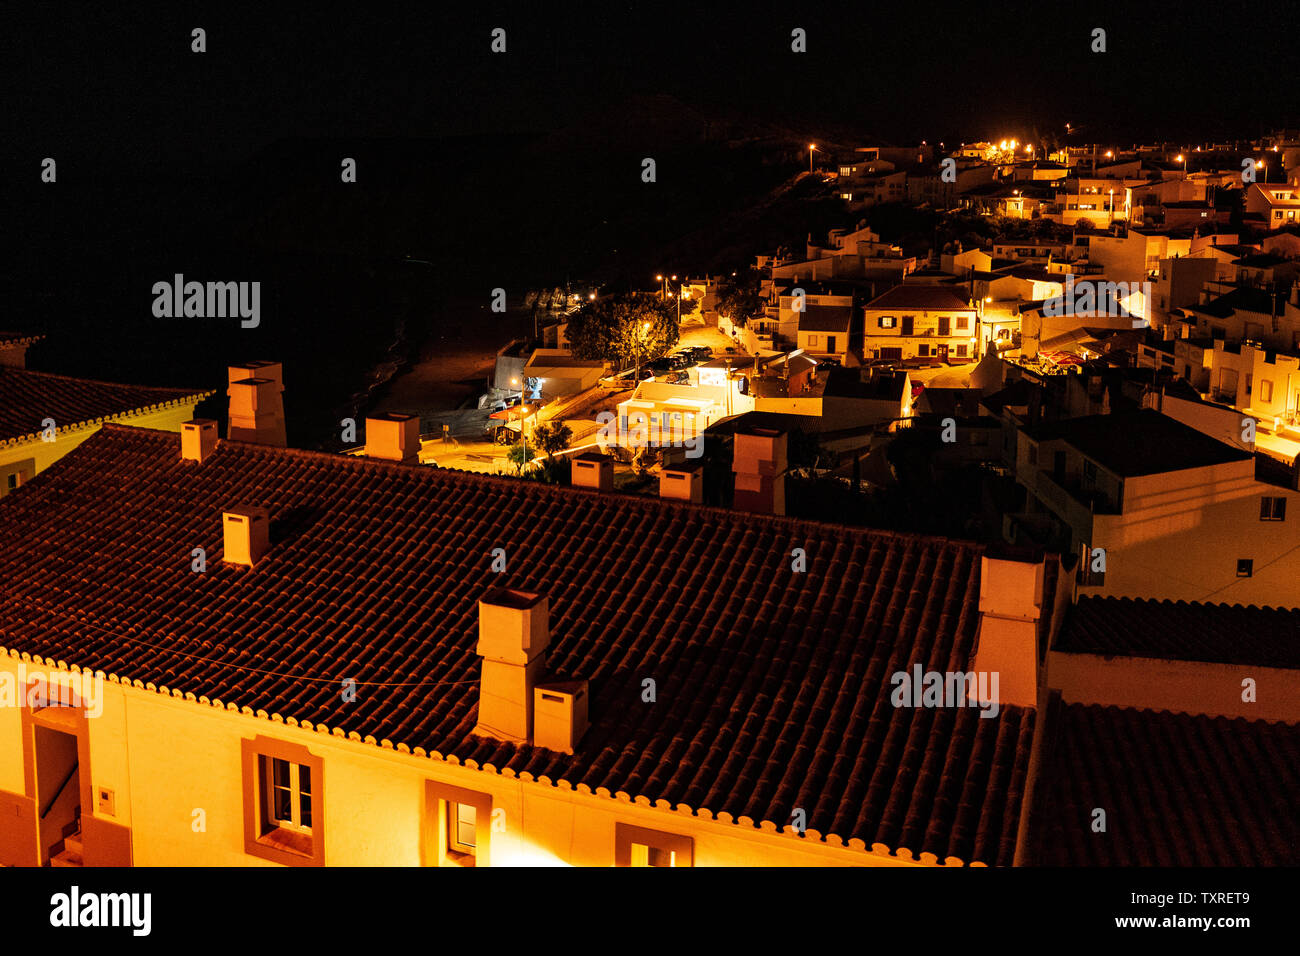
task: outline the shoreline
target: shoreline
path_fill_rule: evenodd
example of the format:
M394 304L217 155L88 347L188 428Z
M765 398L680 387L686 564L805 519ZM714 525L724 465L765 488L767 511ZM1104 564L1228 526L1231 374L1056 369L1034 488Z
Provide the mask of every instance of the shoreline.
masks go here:
M503 313L492 313L481 300L474 306L449 303L444 314L433 318L423 339L414 345L417 356L389 378L367 409L367 414L402 411L427 413L458 410L469 400L485 390L494 368L497 353L511 341L532 332L532 311L513 309Z

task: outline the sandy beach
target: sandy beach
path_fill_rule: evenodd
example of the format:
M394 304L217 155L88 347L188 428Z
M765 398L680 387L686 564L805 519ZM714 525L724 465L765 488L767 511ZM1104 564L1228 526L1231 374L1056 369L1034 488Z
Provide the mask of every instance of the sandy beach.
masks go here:
M515 338L532 332L531 312L512 310L502 314L492 313L486 304L473 306L449 305L419 347L418 358L388 382L368 411L373 412L413 411L426 413L460 408L483 392L493 371L497 352Z

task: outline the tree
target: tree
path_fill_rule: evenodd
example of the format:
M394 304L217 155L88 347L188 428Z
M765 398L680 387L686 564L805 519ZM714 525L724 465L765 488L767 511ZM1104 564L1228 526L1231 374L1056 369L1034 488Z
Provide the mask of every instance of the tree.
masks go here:
M531 459L530 450L525 442L518 442L510 447L506 455L507 461L514 465L517 472L522 473L524 468Z
M572 439L572 429L562 421L539 424L533 431L533 440L536 446L550 457L568 447Z
M565 333L574 356L582 359L610 361L622 367L662 355L678 341L679 330L675 303L650 293L636 292L621 296L603 298L586 303L570 319Z
M763 304L759 295L761 277L753 267L748 267L722 283L718 296L717 313L731 320L735 325L744 327L750 319L761 315Z

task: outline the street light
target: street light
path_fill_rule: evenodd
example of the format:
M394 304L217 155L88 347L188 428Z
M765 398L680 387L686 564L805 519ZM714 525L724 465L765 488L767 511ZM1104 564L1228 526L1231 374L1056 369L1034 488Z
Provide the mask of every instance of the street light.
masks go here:
M810 173L813 173L813 154L816 148L817 148L815 144L809 144Z
M665 276L661 274L656 276L656 280L661 282L661 298L666 298L666 283Z

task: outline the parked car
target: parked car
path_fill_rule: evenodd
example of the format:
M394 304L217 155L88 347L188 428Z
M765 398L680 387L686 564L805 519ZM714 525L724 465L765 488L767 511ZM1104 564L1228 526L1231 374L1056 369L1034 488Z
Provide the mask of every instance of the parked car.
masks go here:
M661 375L666 373L675 367L673 362L668 356L655 360L647 364L646 368L651 371L656 375Z

